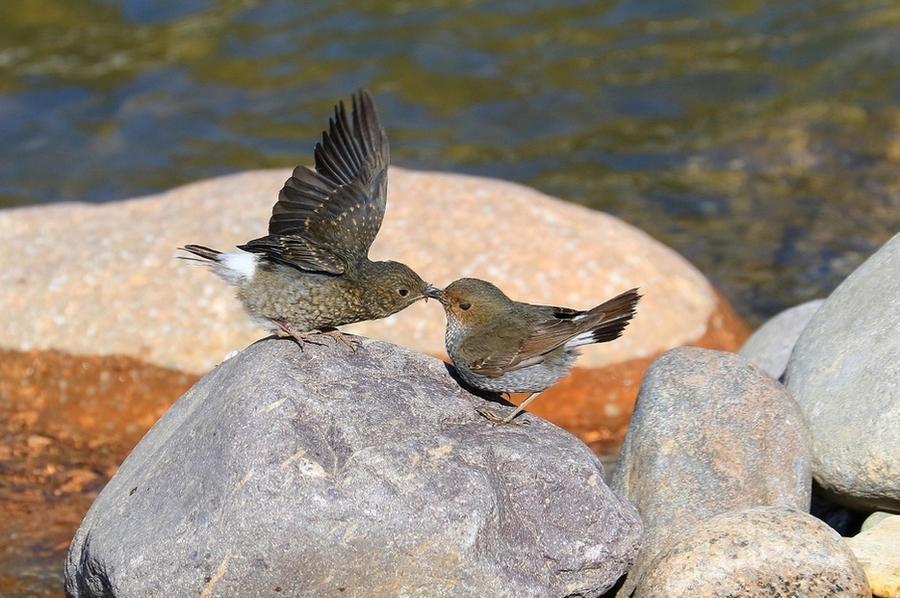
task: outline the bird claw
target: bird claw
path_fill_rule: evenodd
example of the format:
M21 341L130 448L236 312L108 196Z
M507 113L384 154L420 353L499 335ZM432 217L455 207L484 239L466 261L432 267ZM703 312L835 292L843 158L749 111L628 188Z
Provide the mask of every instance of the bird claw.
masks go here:
M508 416L499 415L487 408L483 407L481 408L476 408L477 412L496 426L505 425L521 426L529 424L528 420L516 420ZM517 413L515 409L512 415L516 415Z
M354 353L360 347L362 346L362 341L356 337L350 337L339 331L341 330L333 329L331 330L325 331L318 333L322 336L328 336L335 340L336 345L339 342L350 348Z
M291 329L288 325L283 322L274 320L278 327L275 331L279 338L290 338L296 341L302 351L305 342L316 345L323 345L322 337L328 337L334 340L335 344L342 343L350 348L355 352L362 344L361 340L354 338L349 338L340 331L336 329L325 330L323 331L317 330L298 332Z

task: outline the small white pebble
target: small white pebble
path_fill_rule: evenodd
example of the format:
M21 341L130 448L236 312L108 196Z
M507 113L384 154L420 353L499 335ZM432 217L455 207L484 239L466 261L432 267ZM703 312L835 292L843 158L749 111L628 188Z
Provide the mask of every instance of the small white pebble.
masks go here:
M223 363L236 356L241 352L239 349L235 349L230 352L223 357L222 361Z

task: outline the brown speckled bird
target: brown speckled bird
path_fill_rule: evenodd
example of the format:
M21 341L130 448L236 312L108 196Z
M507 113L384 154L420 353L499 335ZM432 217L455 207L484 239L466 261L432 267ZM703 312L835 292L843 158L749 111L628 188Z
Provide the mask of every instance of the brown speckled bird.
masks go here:
M237 287L237 298L257 323L280 334L305 341L322 332L347 342L336 330L337 326L386 317L401 310L435 290L406 265L392 261L371 261L367 254L382 224L385 211L389 146L369 94L362 91L352 97L352 112L349 120L342 102L338 104L321 143L314 148L315 169L298 165L281 190L269 221L268 234L238 247L242 252L226 253L195 244L181 248L209 263L213 272L229 284Z
M429 295L439 300L444 306L447 322L445 341L448 354L463 381L475 388L498 393L531 392L530 396L508 416L500 417L485 409L480 412L495 423L508 424L540 393L568 374L578 355L577 346L612 341L620 336L634 315L640 296L636 289L629 290L587 311L581 311L563 307L536 305L513 301L492 283L474 278L462 278L450 284L442 291L430 291Z

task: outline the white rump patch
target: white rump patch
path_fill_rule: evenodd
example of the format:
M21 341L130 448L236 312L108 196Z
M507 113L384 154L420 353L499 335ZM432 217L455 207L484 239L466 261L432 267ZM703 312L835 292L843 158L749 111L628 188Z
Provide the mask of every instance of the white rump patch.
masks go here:
M255 274L260 255L247 252L238 252L234 253L222 253L216 266L215 273L228 283L232 285L236 285L242 280L252 278Z

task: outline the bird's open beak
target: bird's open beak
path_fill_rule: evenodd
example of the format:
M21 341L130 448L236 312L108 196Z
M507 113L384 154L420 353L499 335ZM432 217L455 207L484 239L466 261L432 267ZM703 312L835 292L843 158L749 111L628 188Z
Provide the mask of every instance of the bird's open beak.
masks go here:
M426 288L424 294L426 302L430 298L436 299L438 301L443 304L447 304L443 294L442 290L434 286L429 284Z

